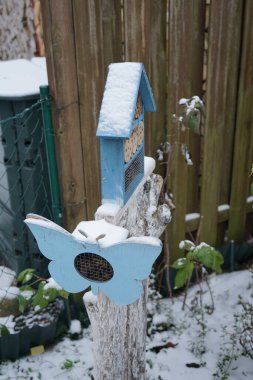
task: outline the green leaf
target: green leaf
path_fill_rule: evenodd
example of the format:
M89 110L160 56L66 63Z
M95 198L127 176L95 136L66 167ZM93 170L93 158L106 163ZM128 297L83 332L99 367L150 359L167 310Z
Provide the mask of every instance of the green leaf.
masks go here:
M193 257L207 268L212 268L213 260L213 256L212 252L214 249L210 246L203 246L203 247L195 249L193 252Z
M179 268L175 278L175 282L176 288L179 288L185 285L190 278L192 274L194 268L194 264L192 262L188 261L187 260L187 265L180 269Z
M200 130L201 116L200 111L196 108L194 108L189 114L187 118L186 119L186 124L189 129L193 132L199 135L200 134Z
M71 360L67 359L68 360L65 360L64 364L64 368L67 369L68 369L72 368L74 364L73 363Z
M213 265L212 269L217 273L221 273L222 272L221 265L223 264L224 260L224 259L221 253L215 250L214 251L214 258Z
M43 295L44 299L45 299L49 302L53 302L59 295L59 291L57 289L53 288L51 288L44 290L43 288Z
M195 244L192 241L188 240L184 240L180 242L179 247L180 249L189 251L195 248Z
M251 183L250 187L250 191L253 196L253 183Z
M21 313L25 313L24 312L26 309L28 305L28 301L27 300L24 296L20 295L18 296L19 306L19 310Z
M4 325L0 324L0 335L1 337L9 335L10 332L9 332L8 328Z
M20 291L22 292L23 291L30 291L34 292L34 290L31 286L27 285L24 285L20 287Z
M171 266L172 268L176 269L180 269L184 268L187 264L188 260L184 257L185 258L180 258L175 261Z
M45 299L44 294L45 294L44 290L45 282L40 282L39 285L38 289L36 293L33 298L32 303L32 304L34 307L39 306L41 310L42 309L48 305L49 301L50 300Z
M31 280L35 271L35 269L29 268L26 269L19 273L18 278L17 276L17 281L23 284L25 284Z
M59 296L60 296L65 299L68 299L69 295L70 294L66 291L62 289L63 290L59 290Z
M202 264L207 268L214 270L217 273L221 273L221 266L224 261L222 254L214 249L213 247L209 246L204 246L204 247L197 249L194 251L194 255L198 261Z

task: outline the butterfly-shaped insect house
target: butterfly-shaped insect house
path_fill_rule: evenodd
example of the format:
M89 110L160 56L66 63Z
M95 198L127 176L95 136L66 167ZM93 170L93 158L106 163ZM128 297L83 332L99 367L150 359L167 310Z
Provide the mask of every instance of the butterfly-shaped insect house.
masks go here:
M155 260L161 252L161 243L159 239L151 237L143 237L127 238L128 234L128 230L108 223L104 220L83 222L79 223L77 227L72 234L51 221L38 215L30 214L25 221L36 239L41 252L51 261L48 268L51 275L60 286L67 291L73 293L79 292L84 290L91 286L92 292L96 295L100 289L115 303L121 305L131 304L139 298L142 292L142 285L141 280L147 278L150 273L152 265Z
M144 174L144 114L146 111L153 112L157 111L151 88L142 63L127 62L110 64L100 112L97 134L100 140L101 183L102 203L113 203L123 206L128 200L142 179Z

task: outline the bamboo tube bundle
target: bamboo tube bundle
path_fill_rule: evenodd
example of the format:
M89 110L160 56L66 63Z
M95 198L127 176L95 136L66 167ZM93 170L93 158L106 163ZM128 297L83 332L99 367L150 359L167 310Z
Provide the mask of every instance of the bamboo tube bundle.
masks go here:
M137 102L135 110L134 118L137 119L140 115L142 112L142 105L141 98L142 97L138 96Z
M138 139L137 132L137 128L135 128L132 133L131 136L133 150L133 154L135 153L138 147Z
M144 123L141 121L138 126L138 141L137 143L138 147L141 145L144 137Z
M124 157L125 163L128 163L130 161L132 154L131 144L130 143L130 139L126 139L124 145Z
M131 155L131 159L134 153L134 141L133 132L130 137L130 141L129 139L130 143Z

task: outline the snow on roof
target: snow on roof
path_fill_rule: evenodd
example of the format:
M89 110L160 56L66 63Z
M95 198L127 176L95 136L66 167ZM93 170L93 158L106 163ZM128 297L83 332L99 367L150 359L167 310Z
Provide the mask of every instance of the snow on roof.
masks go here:
M136 102L138 97L139 87L141 92L145 90L148 96L144 97L143 100L145 105L145 98L147 105L146 110L153 111L155 110L155 105L151 90L145 72L144 67L142 63L129 62L117 63L109 65L109 70L106 82L105 89L100 112L97 136L130 137L131 125L133 120ZM141 79L143 84L140 89Z
M5 61L0 61L0 99L17 99L27 97L33 97L39 94L39 87L42 85L47 85L48 83L46 67L45 63L45 59L40 59L40 62L35 60L29 61L25 59L19 59L15 60Z

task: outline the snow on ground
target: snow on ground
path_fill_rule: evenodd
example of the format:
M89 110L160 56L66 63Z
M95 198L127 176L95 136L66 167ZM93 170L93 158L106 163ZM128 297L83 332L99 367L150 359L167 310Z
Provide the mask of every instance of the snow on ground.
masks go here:
M225 354L231 355L232 351L230 331L233 333L234 313L241 312L242 308L238 303L238 296L251 303L253 299L253 281L252 274L248 271L240 271L212 277L209 281L213 296L215 309L210 316L206 310L203 316L203 320L206 326L206 331L201 336L201 328L195 318L201 319L197 297L199 289L198 285L191 288L188 293L186 310L182 311L183 294L172 301L167 299L149 301L148 310L153 314L148 326L149 336L147 340L147 380L186 380L194 378L194 380L213 380L213 375L217 370L217 363L223 359ZM92 353L92 337L91 328L83 330L83 339L73 341L68 338L53 346L46 348L45 353L37 356L27 356L15 362L4 362L0 368L0 380L17 379L51 379L79 379L86 380L91 379L93 362ZM240 356L239 360L233 361L229 369L229 376L222 379L240 380L253 378L253 363L252 359ZM202 285L203 295L203 307L210 311L211 299L207 286ZM188 368L186 364L196 363L200 368ZM162 348L157 347L165 344L176 347ZM223 338L223 326L226 326L227 332ZM192 310L196 310L194 316Z

